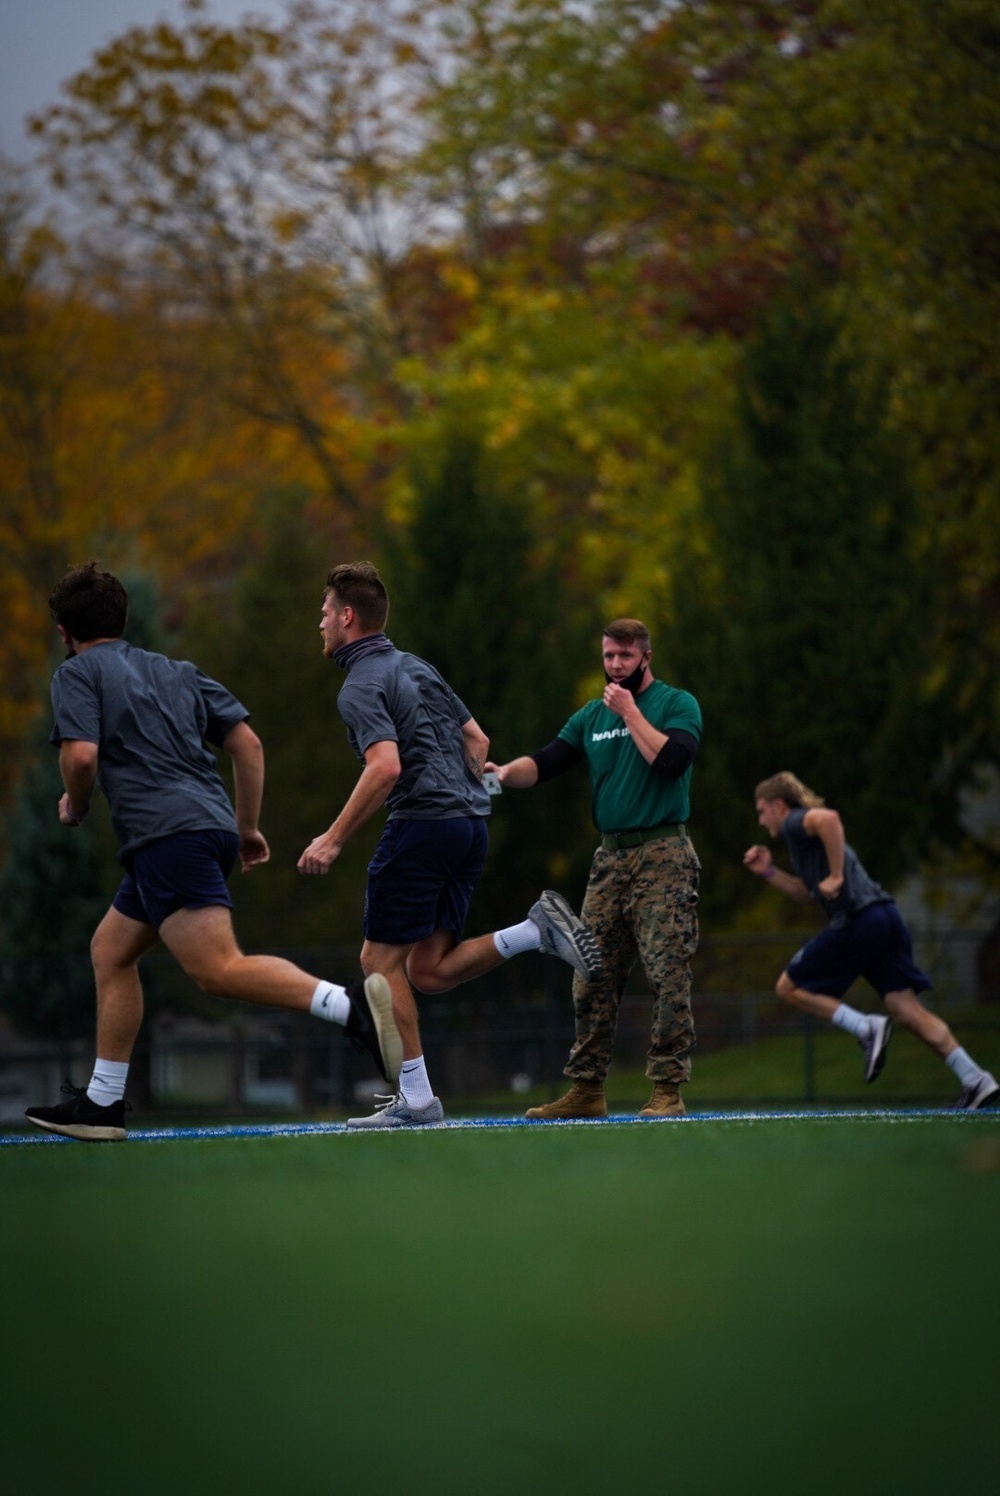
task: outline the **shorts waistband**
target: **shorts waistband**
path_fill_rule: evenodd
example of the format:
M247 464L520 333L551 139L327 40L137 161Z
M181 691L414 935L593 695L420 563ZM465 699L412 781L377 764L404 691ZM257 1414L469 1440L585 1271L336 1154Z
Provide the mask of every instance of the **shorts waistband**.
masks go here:
M606 850L617 850L631 848L659 839L673 837L685 837L687 832L686 823L664 823L657 826L630 831L610 832L601 834L601 847Z

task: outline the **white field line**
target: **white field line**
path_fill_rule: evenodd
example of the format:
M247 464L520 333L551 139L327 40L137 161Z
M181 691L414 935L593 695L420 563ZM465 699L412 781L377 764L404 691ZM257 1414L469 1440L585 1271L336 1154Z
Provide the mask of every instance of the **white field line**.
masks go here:
M515 1128L547 1129L567 1127L584 1128L671 1126L713 1123L757 1125L781 1121L818 1122L836 1121L910 1123L945 1117L959 1123L1000 1121L1000 1109L960 1112L945 1108L865 1109L835 1110L727 1111L689 1113L683 1118L639 1118L632 1114L619 1114L599 1119L535 1121L519 1117L455 1119L420 1127L385 1129L404 1133ZM222 1124L198 1127L169 1127L128 1131L128 1142L158 1142L257 1137L297 1137L317 1135L361 1136L374 1130L350 1130L345 1123ZM75 1140L40 1130L23 1134L0 1134L0 1147L36 1144L62 1144Z

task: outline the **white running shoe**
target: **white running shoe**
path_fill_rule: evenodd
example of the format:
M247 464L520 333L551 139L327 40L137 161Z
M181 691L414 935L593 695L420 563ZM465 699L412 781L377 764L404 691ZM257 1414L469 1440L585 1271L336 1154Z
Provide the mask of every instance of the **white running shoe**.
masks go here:
M423 1107L410 1107L400 1093L390 1097L376 1097L377 1109L373 1115L362 1118L350 1118L347 1123L348 1130L387 1130L397 1128L428 1126L444 1121L444 1111L440 1101L436 1096Z

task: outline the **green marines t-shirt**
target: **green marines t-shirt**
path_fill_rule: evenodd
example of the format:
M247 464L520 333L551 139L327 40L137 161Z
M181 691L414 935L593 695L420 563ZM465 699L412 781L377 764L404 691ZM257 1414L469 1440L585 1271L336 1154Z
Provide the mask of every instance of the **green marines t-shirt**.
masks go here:
M574 714L559 732L559 737L586 755L591 775L592 813L596 828L602 832L628 831L687 821L690 815L690 785L692 766L675 779L652 769L638 749L622 719L596 698ZM655 679L636 699L641 712L654 727L668 734L673 730L684 730L700 741L703 720L698 703L692 694Z

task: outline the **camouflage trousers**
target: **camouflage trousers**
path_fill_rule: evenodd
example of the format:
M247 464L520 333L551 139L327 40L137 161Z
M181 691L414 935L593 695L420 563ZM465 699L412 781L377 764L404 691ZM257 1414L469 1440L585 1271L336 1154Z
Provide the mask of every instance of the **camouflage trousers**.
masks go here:
M604 959L601 979L591 983L576 975L573 984L576 1036L564 1073L576 1080L603 1081L610 1066L622 994L636 959L640 959L653 996L650 1044L645 1074L652 1080L678 1084L689 1080L695 1037L691 1004L691 960L698 943L697 905L700 864L690 839L666 836L629 849L596 851L580 916L594 934Z

